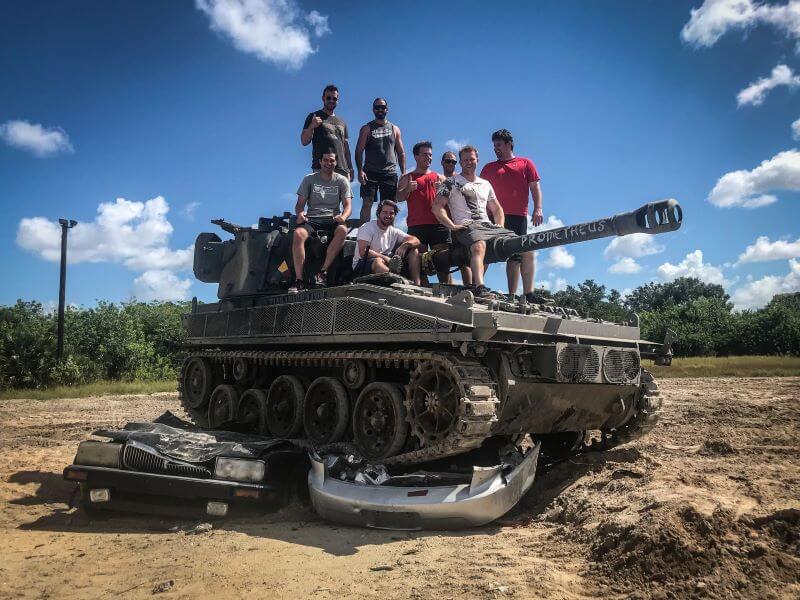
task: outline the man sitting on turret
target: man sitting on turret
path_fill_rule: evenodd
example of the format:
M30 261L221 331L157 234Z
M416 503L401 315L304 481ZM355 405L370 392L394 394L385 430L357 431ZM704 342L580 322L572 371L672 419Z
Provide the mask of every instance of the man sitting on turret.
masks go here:
M321 169L305 176L297 191L298 198L295 208L297 226L294 231L292 243L293 260L296 278L288 293L296 293L305 286L302 278L305 259L305 243L312 233L325 234L328 240L326 255L321 269L315 276L314 284L322 286L327 285L327 271L343 247L347 232L345 223L351 212L352 193L349 182L346 177L336 172L336 152L331 149L322 154L320 162Z
M504 228L504 214L490 182L475 175L478 162L478 152L476 148L468 145L459 150L461 173L445 179L440 185L431 211L443 225L452 231L454 241L470 248L470 259L475 295L482 298L493 298L494 294L484 285L484 259L486 251L486 241L502 237L517 237L514 232ZM494 224L489 218L487 209L493 214Z
M373 273L402 273L407 275L415 285L420 285L420 259L418 251L420 244L419 239L393 226L396 216L399 211L398 205L390 200L385 200L380 203L376 212L377 219L359 226L357 241L357 248L353 260L353 271L355 276Z

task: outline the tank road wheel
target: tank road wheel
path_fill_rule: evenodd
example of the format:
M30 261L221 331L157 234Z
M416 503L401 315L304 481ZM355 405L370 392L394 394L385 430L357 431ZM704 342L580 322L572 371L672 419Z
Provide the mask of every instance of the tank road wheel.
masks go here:
M460 398L458 387L445 367L435 362L421 362L412 375L408 391L406 405L409 419L414 433L419 439L423 446L439 442L451 432L457 420L457 414Z
M352 390L358 389L366 383L368 372L367 364L362 360L355 359L353 360L349 360L344 366L342 376L345 386Z
M242 394L237 407L237 423L245 427L247 431L256 432L260 434L264 434L263 426L266 421L265 414L266 416L267 395L265 391L254 388L250 388Z
M303 423L308 438L315 446L340 441L347 430L349 423L349 400L347 392L343 385L336 379L329 377L321 377L314 380L306 392L303 411Z
M233 385L221 384L216 387L212 393L209 401L208 416L208 421L210 429L215 429L226 423L233 421L235 418L239 400L239 392Z
M251 370L250 365L247 359L239 357L234 359L231 365L231 374L234 380L239 383L242 383L248 380Z
M298 377L287 375L282 375L275 379L269 388L266 406L266 428L274 437L289 438L297 436L301 432L303 425L303 407L305 392L305 387Z
M187 359L183 365L181 383L181 398L186 407L190 409L201 409L207 405L213 389L214 378L212 365L208 359L197 357L192 357Z
M402 390L396 385L380 382L374 382L365 387L359 395L353 411L353 427L355 444L366 458L372 460L381 460L394 455L404 446L408 433L408 426Z

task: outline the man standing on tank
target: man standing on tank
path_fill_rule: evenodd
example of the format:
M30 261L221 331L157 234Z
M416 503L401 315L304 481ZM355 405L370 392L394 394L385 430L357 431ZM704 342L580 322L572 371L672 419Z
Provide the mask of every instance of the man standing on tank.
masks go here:
M312 170L317 171L321 168L320 162L323 153L330 149L334 150L336 157L336 172L348 178L351 183L354 179L354 173L351 158L347 125L342 119L335 115L335 111L339 98L338 88L330 83L323 89L323 108L311 113L306 117L301 134L301 143L304 147L312 143Z
M441 159L441 163L443 170L443 174L444 178L450 177L454 176L457 163L457 156L455 152L451 151L448 151L443 154Z
M407 219L408 233L420 240L421 250L446 248L449 243L449 232L436 218L431 210L438 186L444 178L430 169L433 154L431 141L423 141L414 145L413 154L416 164L415 169L401 177L398 184L397 197L398 202L407 201L408 215ZM446 271L437 274L439 282L450 283L450 274Z
M542 198L539 174L533 162L526 158L515 156L513 152L514 144L512 133L506 129L501 129L491 134L494 150L498 160L485 164L479 176L490 182L494 189L505 216L504 227L513 231L518 235L526 235L528 228L528 200L529 192L533 199L534 209L530 221L534 227L543 223ZM535 264L534 251L513 255L507 262L506 267L509 296L514 299L521 271L522 276L523 292L528 302L542 302L542 298L534 294L534 282Z
M372 205L380 192L380 201L395 199L398 180L397 169L398 165L402 174L405 170L405 154L400 128L387 120L388 104L384 98L375 98L372 108L375 118L360 128L355 157L359 181L361 185L360 193L362 200L360 219L362 225L371 219Z
M321 156L321 169L305 176L297 191L297 200L295 208L296 222L292 240L292 256L296 279L289 289L289 293L296 293L304 288L303 273L306 255L305 244L311 234L324 234L328 240L326 255L322 266L314 279L315 284L321 286L327 285L327 271L333 263L344 244L347 232L345 223L351 212L352 193L348 179L335 171L336 163L336 152L331 148Z

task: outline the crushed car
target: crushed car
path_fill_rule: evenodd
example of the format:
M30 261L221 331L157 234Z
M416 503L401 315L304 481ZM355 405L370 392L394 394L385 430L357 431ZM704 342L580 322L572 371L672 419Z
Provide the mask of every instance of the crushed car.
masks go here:
M541 444L529 444L523 449L510 445L406 470L389 470L381 464L372 464L340 444L329 448L311 448L306 441L278 439L230 431L200 429L168 412L152 422L133 422L118 430L101 430L94 433L108 441L88 440L80 443L73 463L64 469L64 479L79 483L81 504L87 509L168 515L178 517L226 517L238 506L282 506L292 498L310 496L312 507L323 519L348 525L403 530L468 528L489 523L509 511L532 486Z

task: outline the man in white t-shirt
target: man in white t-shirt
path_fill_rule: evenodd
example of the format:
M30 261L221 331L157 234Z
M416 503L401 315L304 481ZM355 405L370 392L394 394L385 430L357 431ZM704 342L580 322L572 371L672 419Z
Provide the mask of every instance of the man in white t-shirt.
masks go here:
M515 233L503 227L505 217L491 184L475 174L478 162L478 150L472 146L465 146L458 152L462 173L446 178L439 186L432 210L437 219L451 231L454 241L470 248L470 263L473 279L475 296L483 298L493 298L494 294L484 284L484 259L486 251L486 241L500 237L516 237ZM493 224L487 211L491 212L494 219Z
M353 269L356 276L372 273L402 272L410 278L415 285L420 285L420 260L418 249L420 243L419 239L393 226L396 216L399 211L398 204L386 199L378 207L375 219L358 227L357 247L353 260Z

